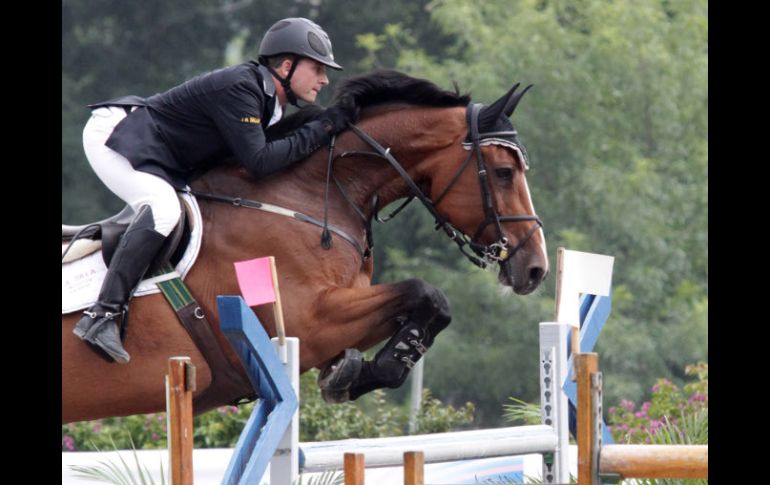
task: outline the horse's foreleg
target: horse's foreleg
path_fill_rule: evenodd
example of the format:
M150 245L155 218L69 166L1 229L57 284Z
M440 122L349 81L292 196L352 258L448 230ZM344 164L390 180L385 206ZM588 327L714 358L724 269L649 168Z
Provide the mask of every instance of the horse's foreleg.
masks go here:
M365 349L392 335L390 339L371 361L363 361L357 349L348 348L323 370L319 380L325 398L330 401L343 401L356 398L372 390L383 387L396 388L403 384L410 370L432 344L437 334L447 326L451 320L448 302L441 291L421 280L413 279L390 285L380 285L367 289L336 290L327 301L338 313L345 309L355 309L357 323L368 325L368 331L358 335L361 339L353 347ZM377 291L378 297L372 299L373 294L368 293Z

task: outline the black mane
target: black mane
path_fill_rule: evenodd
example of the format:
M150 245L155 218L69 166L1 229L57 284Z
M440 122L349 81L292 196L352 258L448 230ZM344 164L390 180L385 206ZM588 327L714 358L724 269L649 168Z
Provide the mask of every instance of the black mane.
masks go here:
M404 103L422 106L445 107L466 106L470 101L470 96L443 90L428 80L415 78L394 70L386 70L382 69L343 80L336 89L333 104L349 104L361 109L371 106L388 103Z
M372 106L391 103L403 103L421 106L440 107L448 107L467 106L471 99L469 95L460 95L456 88L455 92L443 90L428 80L415 78L394 70L383 69L342 80L336 89L331 105L338 105L357 110L361 110ZM279 138L296 129L318 116L322 109L314 104L305 107L269 128L266 133L268 140Z

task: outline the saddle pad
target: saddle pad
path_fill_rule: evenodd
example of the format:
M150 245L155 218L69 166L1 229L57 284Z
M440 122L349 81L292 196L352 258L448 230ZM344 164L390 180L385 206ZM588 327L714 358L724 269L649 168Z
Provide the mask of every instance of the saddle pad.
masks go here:
M107 268L103 260L101 249L83 258L67 263L62 264L62 315L88 308L96 302L104 278L107 272ZM180 261L177 265L174 272L143 280L136 289L133 296L135 298L160 292L156 282L180 276L184 278L192 267L200 251L202 235L202 220L199 206L196 199L185 192L181 197L187 206L187 213L192 226L190 241Z

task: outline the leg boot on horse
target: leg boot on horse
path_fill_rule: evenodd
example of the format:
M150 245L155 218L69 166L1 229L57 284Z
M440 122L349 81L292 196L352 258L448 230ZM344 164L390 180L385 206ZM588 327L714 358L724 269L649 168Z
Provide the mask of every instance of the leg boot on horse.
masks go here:
M401 316L396 318L399 326L395 333L371 361L365 361L358 349L346 349L336 361L325 368L319 376L319 386L322 390L323 398L328 402L344 402L355 399L375 389L386 387L399 388L406 379L409 372L432 345L436 337L451 321L448 302L442 293L435 288L422 282L424 286L418 301L422 302L409 317Z
M152 210L148 205L142 206L122 237L111 261L96 303L86 311L74 328L73 333L88 343L95 351L108 360L124 364L129 362L130 357L123 347L121 340L125 336L121 329L131 293L146 271L166 238L161 234L155 231Z

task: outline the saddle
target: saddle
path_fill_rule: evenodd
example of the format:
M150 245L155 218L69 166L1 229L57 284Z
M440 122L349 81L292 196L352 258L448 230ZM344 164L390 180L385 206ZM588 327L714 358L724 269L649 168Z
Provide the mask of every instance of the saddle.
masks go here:
M62 224L62 243L71 243L63 251L67 252L64 256L62 263L74 261L101 249L104 262L108 268L121 237L125 232L136 213L130 206L126 206L119 213L97 222L83 225L68 225ZM162 265L168 262L175 266L180 261L190 239L191 231L186 203L180 197L180 203L183 208L179 222L166 240L147 271L147 275L156 273Z

